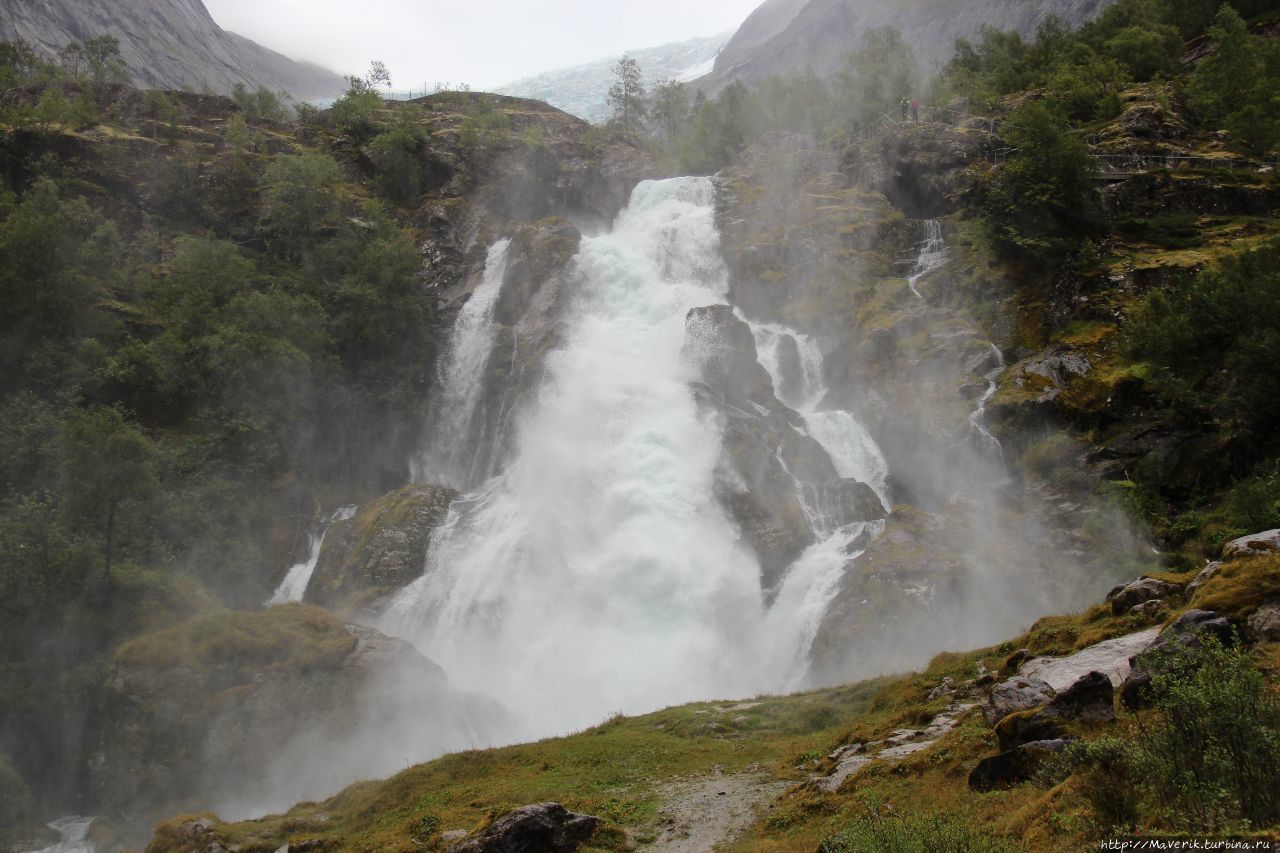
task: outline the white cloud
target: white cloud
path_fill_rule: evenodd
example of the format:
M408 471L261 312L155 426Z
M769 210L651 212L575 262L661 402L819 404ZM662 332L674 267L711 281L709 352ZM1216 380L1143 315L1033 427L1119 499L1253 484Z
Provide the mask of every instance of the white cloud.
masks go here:
M310 60L343 73L362 73L374 58L387 63L397 89L418 88L439 81L470 84L474 88L493 87L532 74L621 54L625 51L734 30L761 0L655 0L607 3L594 0L545 0L536 3L507 0L473 0L464 3L434 0L204 0L218 24L295 58Z

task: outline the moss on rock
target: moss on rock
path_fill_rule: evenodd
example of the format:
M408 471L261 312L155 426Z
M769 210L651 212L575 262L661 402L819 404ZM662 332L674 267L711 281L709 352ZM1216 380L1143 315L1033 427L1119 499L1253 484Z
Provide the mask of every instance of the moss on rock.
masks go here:
M457 492L446 487L414 484L389 493L348 520L336 521L330 526L306 596L307 601L316 603L348 616L371 612L394 592L410 583L422 573L431 536L445 519Z

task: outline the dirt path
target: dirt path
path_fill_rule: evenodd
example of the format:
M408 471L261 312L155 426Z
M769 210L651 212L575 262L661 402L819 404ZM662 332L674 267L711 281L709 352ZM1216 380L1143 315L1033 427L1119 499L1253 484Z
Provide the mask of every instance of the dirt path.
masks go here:
M757 818L759 807L777 797L792 784L765 774L734 774L670 783L661 787L658 793L667 803L660 811L656 838L652 844L644 845L643 850L667 853L708 853L724 842L731 840Z

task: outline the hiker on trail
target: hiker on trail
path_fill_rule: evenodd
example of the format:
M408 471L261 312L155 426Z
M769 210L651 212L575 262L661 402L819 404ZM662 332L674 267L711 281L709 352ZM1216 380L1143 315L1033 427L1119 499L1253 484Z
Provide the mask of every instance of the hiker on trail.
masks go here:
M919 104L918 100L912 98L911 105L911 117L913 122L918 122L919 120L918 112Z
M909 115L909 110L910 102L907 97L903 97L900 102L901 116L902 122L907 122Z

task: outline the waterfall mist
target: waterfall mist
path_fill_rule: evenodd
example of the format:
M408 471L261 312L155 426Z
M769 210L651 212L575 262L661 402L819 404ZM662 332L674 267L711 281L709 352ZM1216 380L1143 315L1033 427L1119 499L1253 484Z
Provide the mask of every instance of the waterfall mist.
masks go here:
M713 190L709 180L685 179L641 185L610 233L585 240L574 265L568 341L548 357L545 380L518 422L514 458L504 471L458 503L432 546L425 575L395 598L383 621L387 631L412 639L464 689L483 691L518 709L529 734L580 728L618 710L629 713L704 696L749 694L771 686L758 664L768 651L759 632L763 615L756 564L715 499L713 474L720 448L716 426L699 413L688 386L695 373L681 357L686 313L694 307L723 302L726 284L713 217Z
M828 320L797 327L730 276L721 251L714 182L700 177L641 183L610 231L584 239L565 272L557 338L525 389L495 388L485 365L500 354L516 377L519 322L496 334L494 305L501 300L512 244L505 238L491 245L482 279L459 316L437 392L427 444L414 462L414 478L440 479L464 489L431 541L422 576L396 594L381 616L380 629L408 640L447 671L452 687L493 698L514 712L495 740L518 740L579 729L616 712L637 713L685 701L785 691L919 666L937 651L982 645L1008 636L1040 615L1080 605L1109 581L1086 570L1042 495L1022 489L986 419L1005 361L1000 349L933 301L927 283L952 261L940 222L923 222L911 253L902 309L933 327L923 352L892 388L877 385L856 330L833 328ZM761 440L778 442L763 463L780 501L802 512L802 539L780 571L770 571L748 538L736 498L754 489L731 464L745 422L771 424ZM1132 536L1119 517L1090 507L1082 514L1119 539ZM477 426L500 394L506 436ZM850 512L853 493L892 512L887 518ZM780 218L803 208L792 187L777 204ZM805 299L811 280L791 282L790 298ZM730 315L699 312L740 301ZM894 603L877 603L886 576ZM976 392L956 398L955 387L967 380Z

